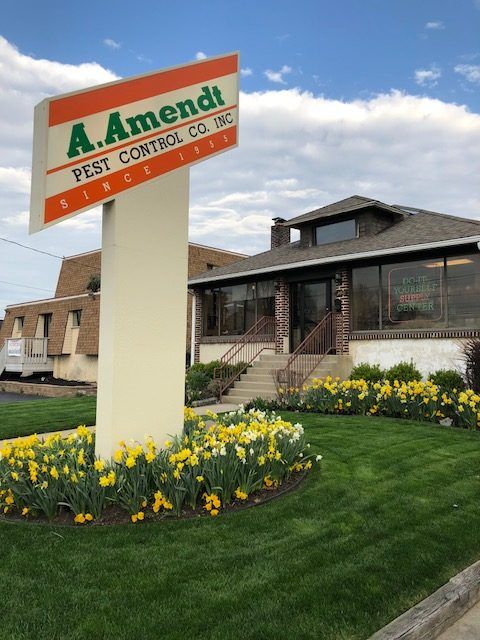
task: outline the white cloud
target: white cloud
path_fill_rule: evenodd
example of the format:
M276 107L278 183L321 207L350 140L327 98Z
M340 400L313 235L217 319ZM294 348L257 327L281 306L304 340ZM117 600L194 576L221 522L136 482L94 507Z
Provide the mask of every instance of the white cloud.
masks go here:
M429 69L419 69L415 70L415 80L416 84L426 87L433 87L437 85L440 78L442 74L440 69L433 64Z
M284 64L279 71L275 71L268 69L264 71L264 75L272 82L280 84L287 84L283 76L292 72L292 68Z
M117 50L121 48L121 43L118 42L110 38L106 38L103 40L103 44L107 47L113 50Z
M254 75L253 74L253 72L251 68L247 67L248 68L241 68L240 70L240 74L242 77L246 77Z
M444 30L445 28L444 23L440 21L430 21L425 24L425 29L432 30Z
M247 253L266 250L269 246L269 229L273 216L292 217L355 193L374 197L389 203L399 203L472 217L480 217L477 168L480 164L480 114L470 113L466 107L422 96L407 95L397 91L353 101L334 100L296 89L278 87L274 90L241 94L240 147L191 168L190 240ZM27 235L28 192L33 106L45 96L113 79L115 74L93 63L75 66L45 60L39 61L20 53L5 40L0 40L0 235L60 255L70 255L100 247L100 208L89 211L31 237ZM53 290L61 262L0 242L0 271L3 280ZM38 297L34 291L0 285L0 318L4 305Z
M464 64L459 64L454 67L454 71L459 74L463 76L468 82L475 83L480 83L480 65Z
M207 58L207 55L202 51L198 51L195 55L195 59L198 60L202 60Z

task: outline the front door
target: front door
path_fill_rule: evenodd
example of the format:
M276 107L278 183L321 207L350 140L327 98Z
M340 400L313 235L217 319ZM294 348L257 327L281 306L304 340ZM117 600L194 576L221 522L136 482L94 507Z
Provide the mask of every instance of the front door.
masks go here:
M291 301L292 305L291 328L291 349L293 352L331 309L331 280L319 280L317 281L300 282L292 284L292 297Z

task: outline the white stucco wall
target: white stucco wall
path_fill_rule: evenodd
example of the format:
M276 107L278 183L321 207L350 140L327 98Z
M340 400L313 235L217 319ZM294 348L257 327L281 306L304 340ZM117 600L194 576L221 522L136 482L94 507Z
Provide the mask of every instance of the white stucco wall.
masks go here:
M98 357L79 354L71 354L54 357L54 377L69 380L74 380L84 382L97 382L97 373Z
M462 359L462 348L466 341L459 339L419 339L369 340L349 341L349 349L354 366L363 362L371 364L379 363L382 368L386 369L402 361L414 362L424 378L438 369L454 369L460 372L464 372L464 365Z
M200 362L205 363L210 362L214 360L219 360L236 342L228 343L208 343L200 344ZM262 353L275 353L273 343L272 348L265 351ZM267 346L267 343L261 343L264 344Z

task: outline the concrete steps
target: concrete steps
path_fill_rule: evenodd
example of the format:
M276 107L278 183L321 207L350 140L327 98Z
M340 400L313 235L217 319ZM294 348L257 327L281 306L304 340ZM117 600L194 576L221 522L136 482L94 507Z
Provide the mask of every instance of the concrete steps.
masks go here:
M223 400L234 403L245 403L256 397L261 397L265 399L275 399L277 396L275 380L275 371L285 367L291 354L262 354L257 361L253 363L227 393L223 395ZM310 383L313 378L324 378L330 375L334 377L338 376L343 379L347 378L352 368L351 359L347 356L326 355L305 383Z

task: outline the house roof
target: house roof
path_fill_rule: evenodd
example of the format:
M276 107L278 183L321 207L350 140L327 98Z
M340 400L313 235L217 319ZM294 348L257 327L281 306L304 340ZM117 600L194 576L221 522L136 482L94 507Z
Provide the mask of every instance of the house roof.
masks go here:
M302 247L299 242L294 242L231 264L205 272L189 280L189 285L203 284L258 274L268 275L269 272L302 268L316 265L364 259L380 256L475 243L480 241L480 221L430 211L396 207L389 207L403 214L400 221L375 235L368 235L323 245ZM356 195L337 204L336 212L348 210L347 206L354 210L364 202L375 203L379 202ZM350 205L344 204L350 200Z
M283 226L296 227L300 227L304 224L317 219L321 220L342 214L373 206L388 212L403 216L408 215L408 213L395 205L388 205L377 200L362 196L354 195L349 197L293 218L285 222Z

